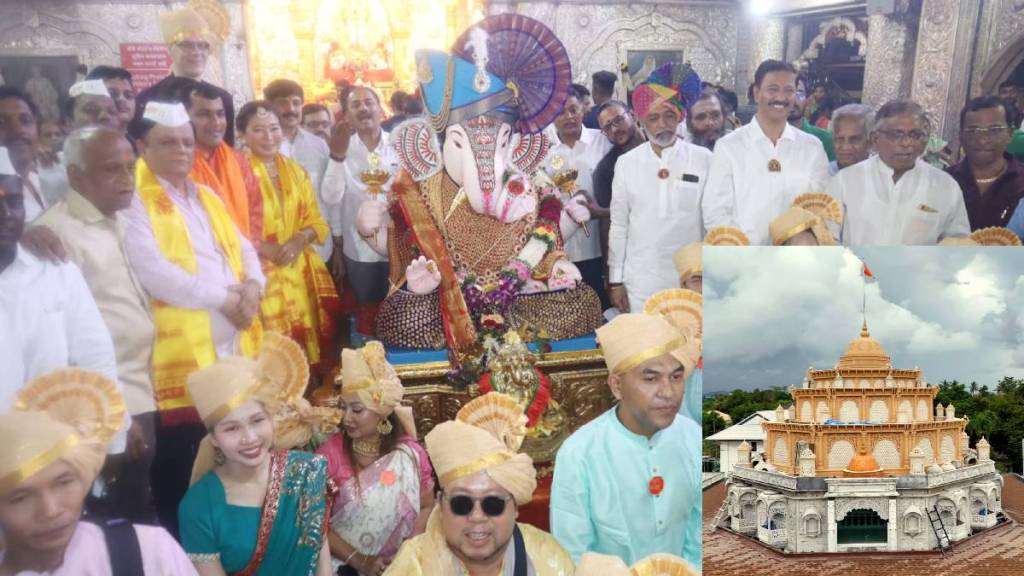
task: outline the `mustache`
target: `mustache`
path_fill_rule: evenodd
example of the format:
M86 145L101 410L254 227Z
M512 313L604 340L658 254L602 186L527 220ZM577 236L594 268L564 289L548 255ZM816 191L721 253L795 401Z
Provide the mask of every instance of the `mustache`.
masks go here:
M282 117L287 118L298 118L299 114L295 112L287 112L283 114L282 113Z

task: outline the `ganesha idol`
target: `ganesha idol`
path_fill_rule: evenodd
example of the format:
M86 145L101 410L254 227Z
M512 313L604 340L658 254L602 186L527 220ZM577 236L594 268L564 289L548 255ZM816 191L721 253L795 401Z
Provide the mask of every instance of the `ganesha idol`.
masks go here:
M594 331L601 319L600 301L592 289L581 282L580 271L564 256L563 243L589 219L589 211L580 198L563 203L557 188L540 168L551 144L540 131L559 114L567 96L572 74L564 47L543 24L521 15L507 14L487 18L457 39L451 52L425 51L417 52L417 74L427 115L400 124L390 136L402 169L387 195L360 205L357 221L358 232L389 258L392 289L377 316L377 337L387 345L405 348L448 349L457 356L480 348L486 334L527 327L552 339L574 338Z

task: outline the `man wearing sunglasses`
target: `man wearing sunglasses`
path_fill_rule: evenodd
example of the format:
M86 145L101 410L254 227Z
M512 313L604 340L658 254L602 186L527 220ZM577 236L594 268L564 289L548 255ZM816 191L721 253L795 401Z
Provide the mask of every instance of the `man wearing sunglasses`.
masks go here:
M1013 136L1014 130L1005 101L997 97L989 96L971 99L960 113L961 142L966 156L958 163L946 170L958 183L963 194L972 231L993 226L1006 227L1024 195L1024 168L1015 158L1005 151Z
M536 485L536 473L530 456L518 452L525 435L521 410L512 398L492 391L466 404L453 420L437 425L425 438L426 448L439 479L441 494L428 520L425 532L405 542L385 573L389 576L557 576L573 573L573 562L566 550L549 534L529 525L516 523L517 509L531 501ZM487 429L467 423L485 418Z
M577 562L586 551L618 556L630 565L656 552L681 556L698 568L701 562L700 427L694 420L678 414L684 397L685 383L697 364L699 352L695 341L688 341L663 317L644 314L621 314L596 332L610 374L609 385L618 405L576 431L563 444L557 453L551 494L551 527L552 533Z
M148 102L152 100L165 101L179 100L183 87L193 81L200 81L205 73L210 53L219 45L219 38L211 32L208 24L200 14L191 8L182 9L161 13L159 22L162 35L168 47L172 63L170 74L159 82L136 95L135 122L139 122ZM222 88L216 87L222 101L227 122L224 140L229 146L234 146L235 113L231 94Z
M924 110L919 104L908 100L896 100L887 103L878 110L871 140L877 155L840 171L829 184L825 191L841 202L844 212L841 235L842 243L848 246L877 245L935 245L945 238L968 236L971 230L963 195L957 182L945 172L931 166L920 158L926 147L930 126Z

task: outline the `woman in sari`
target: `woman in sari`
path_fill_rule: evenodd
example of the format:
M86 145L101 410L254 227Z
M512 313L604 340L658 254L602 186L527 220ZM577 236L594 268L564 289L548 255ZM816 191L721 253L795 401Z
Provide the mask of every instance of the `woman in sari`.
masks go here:
M317 366L325 357L320 352L329 347L333 339L335 326L333 318L340 308L340 302L332 279L323 261L311 244L322 244L330 231L320 213L310 178L300 164L278 153L283 136L278 118L266 101L252 101L243 106L237 115L236 126L249 151L249 158L253 171L259 182L263 201L263 228L258 251L267 281L265 293L261 303L261 320L265 329L289 335L304 348L311 364Z
M342 387L339 407L343 413L343 431L331 437L317 452L328 457L330 476L339 489L333 508L329 538L331 554L344 565L339 574L346 576L377 576L383 572L405 540L423 531L434 502L432 468L425 450L415 439L415 428L411 408L400 406L404 389L393 367L386 361L383 346L378 342L370 342L359 350L343 349L342 354Z
M193 470L193 483L179 506L181 543L201 576L248 575L328 576L332 574L329 550L325 533L328 509L327 459L309 453L280 450L284 428L293 445L307 441L326 415L323 409L312 409L300 398L308 380L308 366L299 346L281 334L266 333L259 360L227 356L188 377L188 386L198 412L209 432L202 442ZM307 435L296 434L293 425L298 419L310 429Z

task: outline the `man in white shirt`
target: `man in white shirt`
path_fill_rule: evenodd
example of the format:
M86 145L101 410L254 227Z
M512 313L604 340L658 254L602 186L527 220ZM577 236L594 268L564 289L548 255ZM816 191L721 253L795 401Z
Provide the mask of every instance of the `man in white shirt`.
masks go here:
M398 172L398 161L389 139L389 134L381 129L381 109L378 95L369 87L353 87L348 93L343 108L344 120L335 125L330 143L330 159L324 180L322 197L328 205L341 207L342 221L329 221L338 248L343 256L343 265L336 269L352 288L358 305L369 305L381 302L388 293L388 259L359 235L356 225L356 218L362 204L371 198L360 175L371 168L371 160L375 161L378 169L385 170L393 176ZM378 215L385 219L387 209L386 198L379 198ZM391 182L390 178L382 187L387 191Z
M7 148L11 162L15 170L21 177L21 185L23 190L24 222L33 222L49 205L42 192L36 163L39 110L26 93L11 85L0 86L0 145Z
M156 406L150 373L155 330L147 296L129 265L124 248L124 222L120 212L128 207L134 193L134 153L131 145L119 129L92 126L74 130L64 144L71 190L35 222L35 226L46 226L58 236L71 262L79 267L113 340L119 381L124 387L125 402L133 421L125 461L106 501L109 515L142 522L155 520L150 500L149 471L156 447L155 432Z
M340 222L341 215L337 208L325 203L321 192L322 184L330 153L329 147L324 139L311 132L302 126L302 112L304 101L304 89L296 82L285 79L277 79L268 84L263 91L264 98L270 103L279 119L284 137L281 142L280 153L300 164L307 172L317 198L318 208L330 225L335 222ZM334 248L332 240L329 236L323 244L313 247L325 262L329 261Z
M697 100L688 106L685 125L687 134L684 139L689 143L706 148L713 151L717 142L725 133L724 115L720 99L716 92L709 90L704 90Z
M16 174L6 148L0 147L0 328L0 412L7 410L14 402L18 391L32 379L59 368L74 367L100 372L120 386L111 338L90 292L77 267L72 264L55 264L41 260L17 246L25 224L25 208L21 178ZM126 415L125 428L114 440L110 452L117 455L125 451L125 432L130 421Z
M703 199L704 228L709 229L721 226L737 226L748 236L752 244L765 245L770 243L768 226L770 221L790 206L795 197L803 193L823 191L830 175L827 157L820 140L788 124L787 120L795 99L797 74L790 64L776 60L765 60L756 70L753 91L758 111L750 123L721 138L716 145Z
M930 126L921 105L908 100L897 100L885 104L878 110L871 140L877 155L840 171L830 183L827 192L842 203L844 213L841 234L842 244L849 246L872 245L934 245L946 237L965 237L972 232L960 187L951 176L921 160L927 143Z
M681 96L675 88L649 83L637 86L633 94L633 107L650 139L617 159L612 187L608 266L611 303L622 312L642 312L645 301L657 291L678 287L678 279L674 271L673 255L682 246L702 240L704 234L701 203L712 155L707 149L689 144L678 138L676 132L682 117L683 104Z
M845 168L867 159L871 151L871 142L870 138L875 122L875 112L870 106L857 103L852 103L840 107L833 111L830 129L832 133L836 160L830 163L830 170L833 175Z
M577 170L576 185L577 192L593 199L592 174L597 165L612 146L611 142L603 136L600 130L587 128L582 125L583 115L582 95L574 84L562 112L553 122L556 134L544 165L549 176L553 177L570 170ZM589 234L580 231L569 238L565 243L565 253L581 272L583 279L600 297L603 309L610 306L603 281L604 269L600 241L600 232L597 225L592 225L587 230ZM563 194L562 202L567 202L571 196Z

